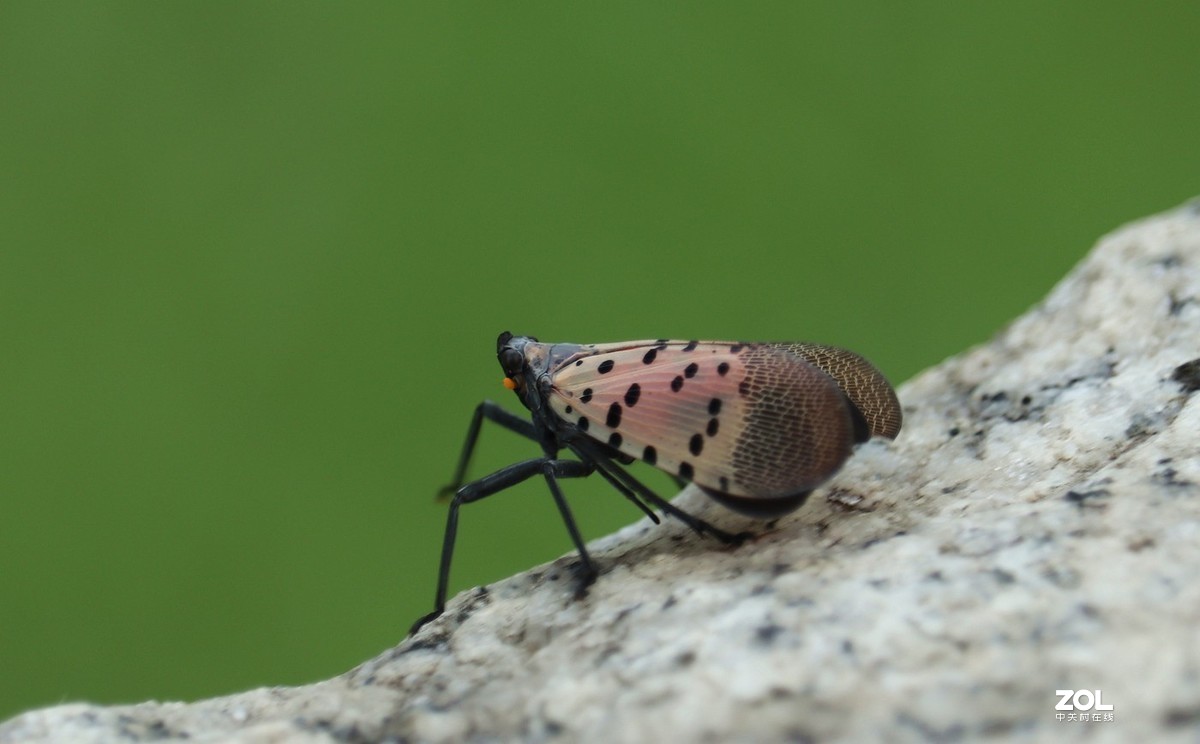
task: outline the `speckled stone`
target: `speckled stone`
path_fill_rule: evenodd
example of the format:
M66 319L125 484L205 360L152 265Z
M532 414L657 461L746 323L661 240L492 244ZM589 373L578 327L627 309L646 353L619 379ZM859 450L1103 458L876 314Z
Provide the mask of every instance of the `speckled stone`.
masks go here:
M675 503L730 530L757 529L762 536L734 550L692 535L675 521L657 527L644 520L591 545L603 573L584 600L575 600L569 585L571 556L454 599L446 615L400 645L336 679L304 687L263 689L209 701L110 707L65 705L24 714L0 726L0 742L189 740L248 742L360 740L483 741L957 741L999 736L1032 740L1189 741L1200 739L1200 327L1200 207L1192 204L1123 228L1109 236L1038 305L990 341L923 373L899 389L906 423L896 442L871 441L800 511L766 527L729 514L690 488ZM1055 689L1100 689L1113 721L1057 721Z

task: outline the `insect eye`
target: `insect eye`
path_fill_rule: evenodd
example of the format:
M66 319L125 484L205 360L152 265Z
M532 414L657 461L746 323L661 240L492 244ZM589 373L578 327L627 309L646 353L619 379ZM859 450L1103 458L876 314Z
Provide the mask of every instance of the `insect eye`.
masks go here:
M524 359L522 354L517 350L510 348L504 348L499 355L499 361L506 375L510 377L518 377L521 373Z

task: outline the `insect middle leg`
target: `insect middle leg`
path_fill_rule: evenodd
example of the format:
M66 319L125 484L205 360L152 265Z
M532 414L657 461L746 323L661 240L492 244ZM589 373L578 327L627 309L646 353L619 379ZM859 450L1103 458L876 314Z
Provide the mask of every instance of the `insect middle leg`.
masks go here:
M478 439L482 422L485 418L531 440L539 441L539 437L531 421L511 413L494 402L486 400L478 405L474 411L457 467L452 482L440 489L438 498L445 498L456 492L461 487Z
M573 542L580 554L584 572L584 586L594 578L596 571L588 555L571 513L557 483L557 478L585 477L595 470L591 464L574 460L561 460L544 457L526 460L508 466L459 488L450 504L440 560L434 611L418 619L410 630L410 635L444 612L452 557L456 538L459 509L461 505L477 501L505 490L541 473L545 478L566 525Z

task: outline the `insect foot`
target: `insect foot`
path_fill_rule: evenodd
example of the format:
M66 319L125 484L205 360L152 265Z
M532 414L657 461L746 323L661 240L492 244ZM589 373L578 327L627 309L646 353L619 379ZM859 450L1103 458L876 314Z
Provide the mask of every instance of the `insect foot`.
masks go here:
M575 583L574 599L581 600L587 597L589 589L599 576L599 572L591 562L577 561L572 563L571 568Z

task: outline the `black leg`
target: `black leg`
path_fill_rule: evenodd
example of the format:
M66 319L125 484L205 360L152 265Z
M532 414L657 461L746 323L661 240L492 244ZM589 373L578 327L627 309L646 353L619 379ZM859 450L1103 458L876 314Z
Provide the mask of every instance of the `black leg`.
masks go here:
M674 506L667 500L660 497L626 471L601 451L589 442L572 442L580 447L587 456L595 461L597 469L603 474L607 472L613 476L609 481L618 480L626 487L670 515L680 520L699 534L707 534L727 544L737 545L752 537L753 533L746 532L735 534L720 529L699 518L693 516Z
M462 452L452 482L439 490L439 498L445 498L454 493L461 487L480 432L482 421L486 418L514 432L534 441L539 440L534 427L529 420L513 414L491 401L483 401L476 407L471 420Z
M618 491L637 506L640 509L656 524L661 524L660 517L628 488L603 468L598 468L597 472Z
M581 596L589 585L594 581L598 573L590 558L571 512L558 484L554 466L556 462L574 462L572 461L553 461L543 464L543 472L548 486L559 510L572 541L578 551L582 566L582 571L576 596ZM582 473L583 476L592 471L591 466L578 463L587 467L587 473Z
M422 626L444 612L449 576L457 529L459 506L480 500L518 484L540 473L546 473L547 479L561 511L566 508L553 477L581 477L590 474L594 468L590 464L573 460L556 460L548 458L535 458L513 464L458 489L450 504L440 560L434 611L417 620L410 630L410 634L414 633ZM564 511L564 517L573 540L581 547L577 531L568 511Z

